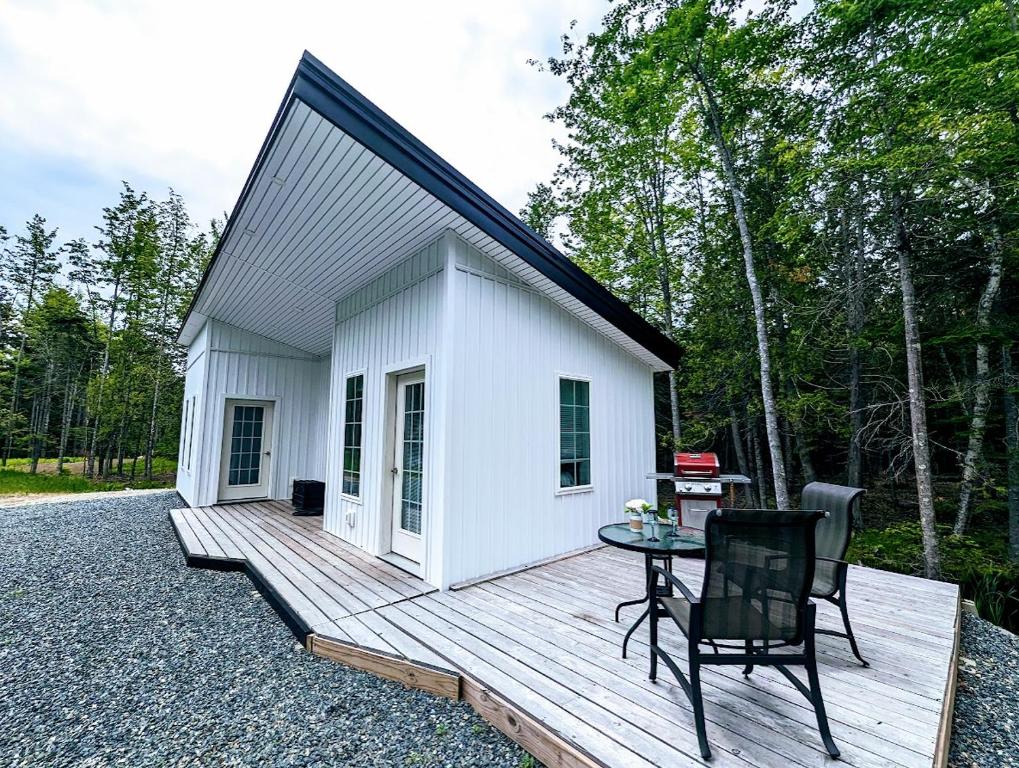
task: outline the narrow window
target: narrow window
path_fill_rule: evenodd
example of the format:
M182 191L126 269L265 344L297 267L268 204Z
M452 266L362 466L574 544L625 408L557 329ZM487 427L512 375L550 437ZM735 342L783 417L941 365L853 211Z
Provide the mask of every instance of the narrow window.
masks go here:
M363 392L364 374L359 374L346 378L343 459L342 494L358 498L360 494Z
M193 451L193 433L195 414L196 396L192 396L190 403L190 408L187 441L187 455L186 468L189 472L191 468L191 462Z
M559 410L560 488L584 487L591 485L590 416L590 404L589 381L559 378Z
M188 450L187 437L187 429L189 417L190 403L190 399L185 399L182 414L180 436L180 448L178 460L178 464L183 467L185 463L185 459Z

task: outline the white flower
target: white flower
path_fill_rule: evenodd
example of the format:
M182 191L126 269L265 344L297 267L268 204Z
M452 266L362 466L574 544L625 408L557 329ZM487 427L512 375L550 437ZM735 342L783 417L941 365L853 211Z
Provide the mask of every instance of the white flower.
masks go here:
M650 506L646 500L637 498L638 499L631 499L624 504L625 509L635 512L639 512L646 511Z

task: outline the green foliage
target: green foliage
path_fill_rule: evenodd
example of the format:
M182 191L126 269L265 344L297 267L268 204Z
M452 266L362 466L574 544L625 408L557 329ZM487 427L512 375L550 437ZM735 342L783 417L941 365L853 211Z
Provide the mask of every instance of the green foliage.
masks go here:
M966 598L973 599L982 617L1014 631L1019 629L1019 564L1009 562L1006 541L994 526L973 530L966 536L953 536L950 526L939 526L942 578L959 584ZM914 575L923 574L923 550L920 524L915 522L905 522L889 526L882 530L867 530L856 533L846 559L866 566Z
M0 497L7 495L64 493L74 493L122 490L126 488L141 489L149 488L172 487L172 481L148 481L140 478L134 481L108 480L94 480L80 475L31 473L17 469L0 469Z
M117 203L103 210L95 246L80 238L56 248L58 232L37 215L25 225L25 234L16 236L0 264L0 357L0 433L3 461L23 459L33 473L46 455L85 454L89 476L154 476L173 471L170 467L177 448L185 352L174 343L177 329L220 232L216 223L209 233L199 232L189 218L182 199L171 190L166 200L158 202L124 184ZM66 278L59 271L61 252L67 263ZM5 230L0 235L0 245L9 242Z
M569 89L568 98L548 116L566 130L560 169L539 197L542 211L555 210L566 252L650 321L672 333L686 353L674 380L682 423L681 448L719 450L725 465L767 479L770 455L764 440L760 375L753 309L720 146L727 147L741 195L761 289L787 472L795 485L817 477L845 483L852 445L859 446L860 468L853 481L865 485L894 474L903 488L910 484L912 446L898 252L908 250L915 284L932 473L957 478L968 441L975 385L975 344L991 343L992 404L977 485L978 505L1000 494L1010 459L1002 447L1006 421L998 394L1016 384L1000 355L1019 331L1019 183L1019 31L1014 4L993 0L917 3L910 0L818 0L796 20L785 0L750 3L709 0L631 0L613 5L593 34L567 32L560 55L545 64ZM996 252L1003 256L1002 284L988 330L978 326L975 313ZM655 404L660 418L670 418L661 401L672 394L658 384ZM1019 532L1019 490L1012 489L1010 511Z

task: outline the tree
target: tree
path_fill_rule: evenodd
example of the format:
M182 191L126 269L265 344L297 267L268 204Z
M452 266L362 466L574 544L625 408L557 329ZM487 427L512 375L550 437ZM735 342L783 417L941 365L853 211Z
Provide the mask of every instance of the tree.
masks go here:
M631 32L625 12L607 16L605 30L578 44L566 36L563 41L563 55L546 62L550 71L571 86L570 100L547 116L569 130L569 141L556 145L564 159L552 186L542 185L532 194L523 213L547 231L553 216L562 212L571 226L563 242L570 257L648 316L672 338L676 338L679 311L674 288L682 279L684 258L679 234L690 225L694 214L679 182L684 155L691 150L677 115L682 109L682 98L658 72L634 70L629 64L639 37ZM675 371L669 373L671 444L678 448L681 438L681 416Z
M13 288L13 303L22 300L20 341L14 363L7 422L5 426L6 437L2 463L5 467L10 456L17 428L16 415L20 393L21 373L27 337L24 320L34 307L38 297L52 285L54 277L60 269L56 250L51 249L58 230L47 231L45 219L36 213L26 224L26 234L16 236L14 249L5 261L4 280Z
M760 372L760 386L776 501L781 510L789 507L786 472L777 404L772 382L772 360L764 297L757 271L754 242L745 207L746 195L744 183L736 169L737 139L741 118L760 106L760 100L769 97L768 78L762 76L775 62L789 34L788 19L782 6L769 7L761 14L738 25L735 19L738 4L688 0L668 10L661 25L649 35L646 50L637 60L642 68L664 71L690 88L699 115L715 149L724 184L730 197L741 244L746 278L752 301Z

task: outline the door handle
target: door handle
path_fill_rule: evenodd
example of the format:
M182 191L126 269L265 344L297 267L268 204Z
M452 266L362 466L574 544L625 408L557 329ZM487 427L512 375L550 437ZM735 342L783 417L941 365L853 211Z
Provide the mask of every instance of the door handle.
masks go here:
M268 450L264 452L264 455L269 456L271 456L271 451L268 451Z
M399 472L399 468L395 467L394 466L391 470L391 475L396 476Z

